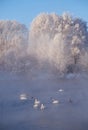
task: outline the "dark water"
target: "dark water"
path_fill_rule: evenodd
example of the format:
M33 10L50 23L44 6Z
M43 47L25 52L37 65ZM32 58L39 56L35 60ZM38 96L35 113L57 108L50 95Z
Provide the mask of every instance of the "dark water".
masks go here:
M24 76L18 76L20 77L12 75L3 75L5 76L1 76L0 83L0 130L88 130L88 81L87 79L79 77L80 78L66 79L67 78L59 79L51 78L51 79L44 77L46 78L35 77L37 78L31 78L27 76L23 75ZM34 109L36 108L33 108L34 101L35 100L30 97L34 97L39 99L46 107L44 110L40 110L40 108ZM20 100L19 96L21 95L19 94L26 94L27 96L27 100ZM61 102L58 104L52 104L51 97L55 99L57 99ZM64 91L59 93L58 89L63 89ZM72 101L71 103L69 100L70 98Z

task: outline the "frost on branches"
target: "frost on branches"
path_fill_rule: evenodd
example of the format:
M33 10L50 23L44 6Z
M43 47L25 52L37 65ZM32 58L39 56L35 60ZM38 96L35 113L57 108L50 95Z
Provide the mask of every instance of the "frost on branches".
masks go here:
M53 14L48 14L44 13L39 15L32 21L29 34L31 44L32 42L32 46L34 46L34 52L37 57L43 60L47 60L46 59L55 67L60 71L62 72L67 71L65 72L70 72L77 71L80 67L83 64L79 64L83 61L79 60L84 58L81 58L83 52L86 51L86 50L88 43L87 44L88 39L88 35L87 26L86 22L81 19L72 17L70 14L66 13L65 13L61 16L57 16L59 15L52 13Z
M29 32L25 25L21 24L16 21L9 21L1 20L0 23L0 70L1 68L2 67L7 69L8 68L14 68L19 70L20 68L24 70L25 68L27 69L31 69L29 66L33 67L31 68L33 69L35 65L36 67L35 68L42 66L44 67L49 65L49 69L53 69L57 72L64 73L71 73L81 71L87 71L88 69L88 36L87 23L81 19L79 18L72 17L69 13L65 13L61 16L58 15L54 13L51 14L43 13L39 15L32 21L30 28L29 27Z
M23 48L25 52L25 48L27 44L28 36L28 29L25 27L26 26L19 23L16 21L9 21L1 20L0 23L0 67L3 66L1 67L6 67L7 65L11 67L15 65L17 59L19 60L18 58L21 56L23 51L22 52Z

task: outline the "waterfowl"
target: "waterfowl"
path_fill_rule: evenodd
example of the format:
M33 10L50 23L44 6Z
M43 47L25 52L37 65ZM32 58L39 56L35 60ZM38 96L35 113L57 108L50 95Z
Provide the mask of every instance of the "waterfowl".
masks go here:
M34 104L33 107L36 108L40 105L37 104Z
M52 99L52 103L54 104L58 104L59 102L59 100Z
M20 96L20 100L27 100L27 98L26 94L21 94Z
M52 103L54 104L58 104L60 102L57 100L53 100Z
M34 104L35 104L39 105L40 103L41 102L37 99L35 99Z
M71 98L69 98L68 102L71 103L73 102Z
M60 92L61 92L65 91L62 89L57 90Z
M41 104L40 108L41 110L45 109L45 105L43 104Z

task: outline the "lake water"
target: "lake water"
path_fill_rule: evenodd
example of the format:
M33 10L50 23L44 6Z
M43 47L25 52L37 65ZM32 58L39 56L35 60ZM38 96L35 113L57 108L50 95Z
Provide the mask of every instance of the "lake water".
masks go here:
M4 73L3 75L1 71L0 80L0 130L88 130L88 82L88 78L79 76L75 78L70 78L66 77L62 78L50 77L46 75L42 76L33 76L27 75L23 73L19 75L10 73L12 74ZM34 100L36 97L42 103L46 106L44 110L40 110L40 107L36 108L33 108ZM21 94L25 94L26 96L26 100L20 100L20 96ZM53 104L51 98L59 100L59 104ZM64 91L59 91L61 89Z

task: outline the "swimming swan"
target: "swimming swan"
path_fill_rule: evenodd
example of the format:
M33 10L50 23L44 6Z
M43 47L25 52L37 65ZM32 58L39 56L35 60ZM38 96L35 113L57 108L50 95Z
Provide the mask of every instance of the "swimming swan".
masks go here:
M21 94L20 96L20 100L27 100L27 98L26 94Z
M39 105L40 103L41 102L37 99L35 99L34 104L35 104Z
M45 105L43 104L41 104L40 108L41 110L45 109Z
M52 103L54 104L58 104L59 102L59 100L52 99Z

